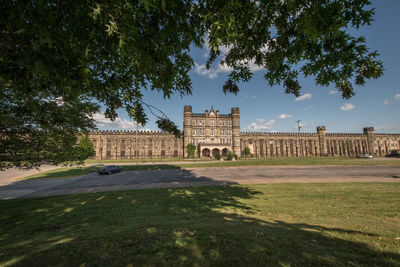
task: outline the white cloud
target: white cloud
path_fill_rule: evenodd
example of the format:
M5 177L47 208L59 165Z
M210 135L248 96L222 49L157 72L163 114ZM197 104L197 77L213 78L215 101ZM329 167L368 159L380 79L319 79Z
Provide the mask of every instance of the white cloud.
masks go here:
M306 106L304 109L308 111L309 110L315 107L314 105L308 105L310 106Z
M54 98L50 98L44 99L44 101L49 102L55 102L57 106L63 106L65 103L62 96Z
M248 94L244 95L245 100L246 99L250 99L248 98L252 99L256 99L258 97L255 95Z
M219 73L227 73L233 70L233 69L224 64L225 65L219 64L218 64L217 68L211 68L207 70L206 65L203 65L195 63L195 65L194 72L195 72L199 75L204 76L208 76L209 79L213 79L217 77Z
M211 67L207 70L206 66L205 64L201 64L195 63L194 72L202 76L208 76L209 79L213 79L217 77L219 73L228 73L234 70L233 69L233 68L228 66L227 64L223 64L219 63L218 64L216 68ZM255 72L262 70L264 68L261 66L259 66L252 61L248 62L242 62L240 63L249 67L250 71Z
M125 119L122 119L118 117L113 121L105 117L103 113L95 113L93 116L94 121L95 119L96 125L97 127L101 127L113 129L127 129L131 128L132 129L136 129L136 122Z
M384 101L384 105L391 105L392 103L392 101L388 99L385 99Z
M331 95L337 94L339 92L336 90L330 90L329 93Z
M266 121L263 119L256 119L256 122L251 123L247 128L247 130L255 131L262 130L270 130L273 126L276 121L272 119L268 121Z
M292 117L292 115L290 114L283 114L285 113L281 114L277 117L280 119L287 119Z
M220 61L216 67L212 68L211 66L208 71L205 65L201 64L195 63L194 72L202 76L206 76L210 79L213 79L217 77L219 73L229 73L234 69L225 64L221 64ZM262 66L258 66L255 62L255 60L248 61L240 61L237 63L248 66L251 72L256 72L262 70L263 68ZM219 50L221 53L221 59L223 60L228 53L229 53L233 46L219 46ZM209 43L208 38L204 38L204 53L203 55L206 59L209 55L210 47ZM268 46L266 45L259 50L262 52L268 52Z
M339 108L343 111L349 111L355 108L355 106L349 103L347 103L345 104Z
M393 104L393 100L391 99L385 99L384 101L384 105L389 105ZM396 93L398 94L395 94L393 98L394 100L395 101L396 101L400 102L400 93Z
M295 98L294 101L296 102L303 101L307 99L311 99L312 98L312 94L308 93L307 93L303 95Z
M379 126L375 126L375 131L390 132L396 132L394 131L399 132L400 130L400 125L377 125Z

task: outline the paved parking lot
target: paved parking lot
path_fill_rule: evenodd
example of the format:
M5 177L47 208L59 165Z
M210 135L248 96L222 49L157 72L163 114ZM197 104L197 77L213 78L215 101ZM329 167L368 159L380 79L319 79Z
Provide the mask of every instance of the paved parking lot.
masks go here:
M400 166L257 166L249 167L196 168L131 171L109 175L100 175L93 173L73 178L55 179L41 179L16 181L0 186L0 199L5 199L27 197L37 197L78 193L136 189L217 185L243 184L284 183L331 182L400 182L400 178L392 178L396 175L400 175Z

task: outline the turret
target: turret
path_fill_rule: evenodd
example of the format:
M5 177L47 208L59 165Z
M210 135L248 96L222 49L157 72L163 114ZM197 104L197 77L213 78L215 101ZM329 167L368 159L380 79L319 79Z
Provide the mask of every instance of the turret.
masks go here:
M240 114L239 109L238 107L234 107L231 109L232 123L232 136L233 154L235 154L239 156L240 157L241 156L240 145Z
M328 155L327 146L326 129L326 127L324 126L318 126L317 129L317 131L319 139L319 144L320 156L326 156Z
M190 142L191 137L192 133L192 106L188 105L187 105L185 106L184 107L184 123L183 130L184 128L183 135L183 143L184 147L183 149L184 153L183 154L185 158L187 155L186 151L186 147Z
M367 135L368 153L371 155L376 155L374 147L375 147L375 139L374 128L372 127L367 127L363 128L363 133Z

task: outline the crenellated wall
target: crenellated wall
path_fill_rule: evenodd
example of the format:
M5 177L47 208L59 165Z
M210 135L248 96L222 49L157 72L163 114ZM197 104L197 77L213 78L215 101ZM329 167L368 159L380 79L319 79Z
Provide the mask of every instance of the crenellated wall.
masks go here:
M396 149L400 149L400 134L375 133L375 144L374 151L377 156L383 156L389 154L391 150Z
M363 133L327 133L325 126L317 126L317 133L275 132L240 132L240 117L239 108L232 108L231 114L220 114L218 110L214 111L213 107L203 113L192 113L192 106L184 106L184 115L183 138L175 138L173 134L155 131L123 131L119 130L107 131L95 131L90 133L90 137L95 147L96 154L94 158L99 159L123 159L146 158L177 158L188 157L184 148L190 143L197 147L196 157L213 157L216 152L226 156L228 150L239 156L245 147L249 148L252 154L257 157L306 157L329 156L356 156L362 154L368 154L376 156L385 156L393 149L400 149L400 134L375 133L373 127L367 127L363 129Z
M263 157L298 157L303 156L307 157L314 156L356 156L362 154L368 154L376 156L384 156L390 153L391 149L400 149L400 134L375 134L373 127L364 128L364 133L326 133L325 126L319 126L316 133L300 133L277 132L271 133L241 132L241 150L245 147L249 147L252 154Z
M89 134L89 136L93 143L95 148L95 159L124 159L147 158L183 158L183 152L182 148L183 146L181 138L177 138L173 135L168 133L155 131L140 131L136 132L131 130L125 131L116 130L110 131L104 130L106 131L94 131Z

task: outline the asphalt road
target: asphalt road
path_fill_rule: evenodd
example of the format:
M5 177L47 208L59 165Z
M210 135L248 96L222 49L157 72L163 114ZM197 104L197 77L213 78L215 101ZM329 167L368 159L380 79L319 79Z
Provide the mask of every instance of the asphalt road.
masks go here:
M266 166L207 168L192 168L157 170L128 171L110 175L101 175L93 173L73 178L55 179L40 179L16 181L0 186L0 199L35 197L80 193L136 189L215 185L244 184L284 183L333 182L400 182L400 178L392 178L396 175L400 176L400 166L317 166Z

